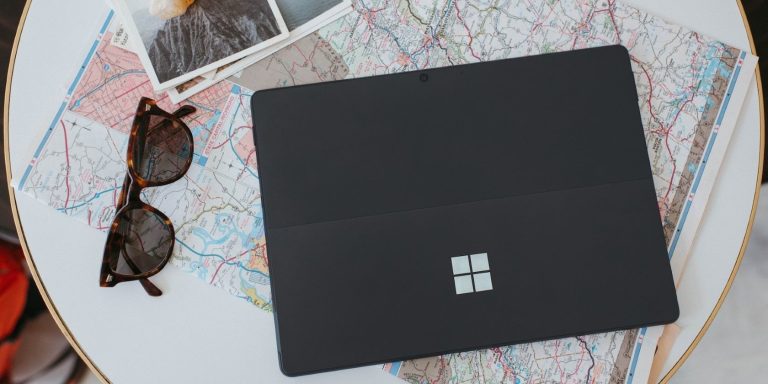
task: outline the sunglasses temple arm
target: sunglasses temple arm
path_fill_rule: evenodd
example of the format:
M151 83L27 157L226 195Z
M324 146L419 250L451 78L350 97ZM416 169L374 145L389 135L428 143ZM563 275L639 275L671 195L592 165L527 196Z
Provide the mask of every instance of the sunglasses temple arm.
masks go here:
M156 286L147 278L143 278L139 280L139 281L147 293L151 296L157 297L162 295L162 291Z
M173 112L174 117L181 118L196 112L196 108L193 107L189 105L185 105Z
M162 291L156 286L147 278L138 279L145 290L150 296L162 296ZM137 274L141 272L139 269L131 258L127 253L128 252L122 251L124 259L133 272Z
M147 278L142 278L138 280L147 293L151 296L157 297L162 295L162 291ZM125 259L130 268L136 273L140 272L131 259L126 254Z

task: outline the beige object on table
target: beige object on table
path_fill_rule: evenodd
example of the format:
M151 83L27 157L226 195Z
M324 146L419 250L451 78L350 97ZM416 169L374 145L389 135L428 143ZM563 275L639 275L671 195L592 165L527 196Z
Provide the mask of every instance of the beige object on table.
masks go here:
M164 20L170 19L184 14L189 6L194 3L195 0L149 0L151 1L149 9L149 13Z

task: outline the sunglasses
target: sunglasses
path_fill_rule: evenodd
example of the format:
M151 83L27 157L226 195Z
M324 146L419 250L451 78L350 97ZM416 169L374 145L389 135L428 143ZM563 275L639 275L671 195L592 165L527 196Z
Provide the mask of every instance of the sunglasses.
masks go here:
M171 114L159 108L153 99L141 98L133 122L128 145L127 160L128 169L116 208L115 218L110 228L105 247L100 276L100 287L112 287L119 283L138 280L149 295L160 296L163 292L147 279L158 273L169 261L174 247L175 231L169 218L159 210L141 201L140 194L144 188L168 185L182 178L191 165L194 151L192 132L180 118L196 112L194 107L184 106Z

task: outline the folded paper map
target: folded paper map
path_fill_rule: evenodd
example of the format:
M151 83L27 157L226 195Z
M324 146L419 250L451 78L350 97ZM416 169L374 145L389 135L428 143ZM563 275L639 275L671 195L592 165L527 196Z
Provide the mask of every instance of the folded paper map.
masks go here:
M272 308L256 166L248 104L251 92L260 89L513 57L620 43L630 51L661 215L675 277L679 277L757 62L753 55L626 5L609 0L499 1L412 0L408 1L356 0L352 13L187 100L199 112L186 120L195 135L195 162L185 178L171 185L147 190L142 198L169 215L177 230L177 244L171 264L266 310ZM110 13L84 62L71 65L82 66L50 127L40 127L42 137L26 170L14 182L17 189L60 211L103 231L110 223L126 167L124 161L130 124L139 96L153 96L152 87L136 55L110 43L114 27ZM413 383L451 383L476 382L645 383L659 331L657 327L539 342L388 364L383 369ZM176 109L164 95L154 95L166 111ZM337 113L345 113L342 99Z

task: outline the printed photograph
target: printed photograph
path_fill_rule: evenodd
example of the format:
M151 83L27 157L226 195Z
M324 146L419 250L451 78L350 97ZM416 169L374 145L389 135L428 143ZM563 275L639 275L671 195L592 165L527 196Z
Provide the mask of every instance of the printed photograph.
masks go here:
M241 59L227 66L221 67L214 72L214 76L206 78L198 77L178 85L167 91L169 96L173 102L177 103L195 94L204 90L222 80L237 73L288 46L349 13L352 9L350 0L276 0L276 3L290 33L288 38L265 49Z
M279 9L284 18L290 32L306 24L344 2L344 0L276 0Z
M265 48L287 37L288 31L282 16L274 0L120 0L129 15L130 21L123 15L125 24L132 26L143 44L143 52L139 52L141 58L150 61L144 65L155 77L157 89L176 85Z

